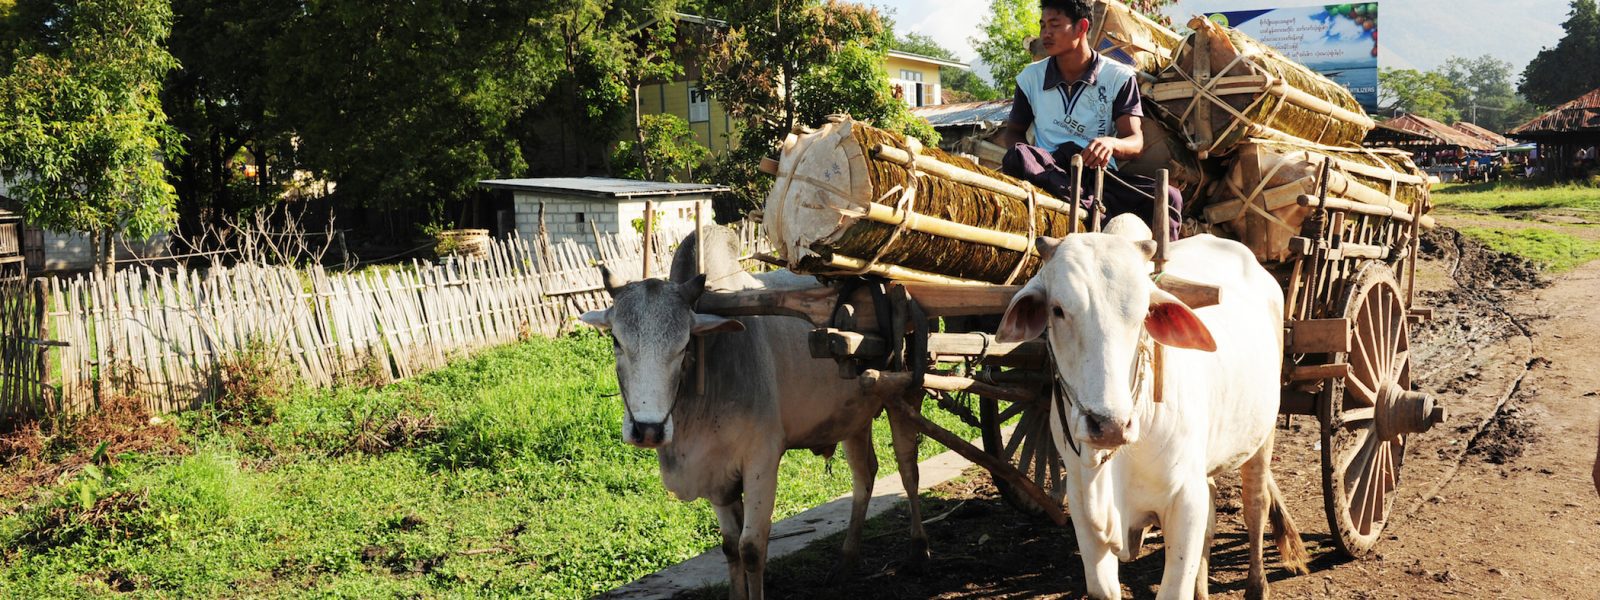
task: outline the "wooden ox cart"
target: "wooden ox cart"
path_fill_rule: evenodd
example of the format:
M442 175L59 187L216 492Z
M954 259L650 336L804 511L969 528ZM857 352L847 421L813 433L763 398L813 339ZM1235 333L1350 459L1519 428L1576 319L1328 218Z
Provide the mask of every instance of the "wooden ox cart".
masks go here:
M1032 246L1030 233L1061 230L1063 216L1067 235L1095 228L1097 207L1079 215L1081 189L1060 201L971 163L897 140L847 139L851 124L847 117L786 144L783 159L763 166L780 178L765 213L767 229L792 235L775 241L784 256L772 261L820 276L826 284L811 289L705 294L698 309L723 316L783 314L805 318L815 325L810 344L812 356L838 360L840 377L858 379L863 386L910 390L889 401L887 408L909 418L927 436L989 470L1008 501L1063 524L1061 466L1049 432L1050 371L1043 339L1003 345L981 327L960 328L962 319L1000 316L1020 286ZM1428 395L1411 389L1409 327L1430 312L1411 308L1419 229L1430 226L1426 193L1408 205L1339 191L1357 184L1353 173L1376 168L1324 156L1313 191L1280 198L1303 180L1256 186L1257 194L1237 200L1261 205L1249 214L1279 222L1298 221L1294 236L1257 236L1246 243L1279 259L1263 262L1279 279L1286 294L1285 353L1281 414L1314 416L1320 425L1324 506L1339 547L1353 557L1368 554L1378 540L1396 498L1408 437L1445 420L1445 411ZM936 244L915 236L933 236L993 252L974 260L1005 282L985 282L893 262L895 243ZM954 182L986 192L962 201L996 203L994 214L1019 213L1027 218L1008 233L961 223L972 215L927 204L924 191ZM804 218L777 199L780 193L800 198L806 207L841 206L841 218L812 219L811 230L799 234L810 246L784 248ZM1196 308L1214 304L1229 290L1160 276L1158 285ZM929 400L982 431L981 449L922 416L921 407ZM843 168L806 153L807 140L845 158ZM869 161L886 162L906 171L887 194L883 166ZM866 189L869 203L827 196L828 191ZM816 233L815 222L854 228L850 235ZM853 239L876 256L848 256L842 246ZM1168 229L1158 221L1158 271ZM871 181L859 176L862 166L877 170ZM829 174L828 180L796 174L802 171ZM1092 176L1095 188L1105 185L1103 176Z

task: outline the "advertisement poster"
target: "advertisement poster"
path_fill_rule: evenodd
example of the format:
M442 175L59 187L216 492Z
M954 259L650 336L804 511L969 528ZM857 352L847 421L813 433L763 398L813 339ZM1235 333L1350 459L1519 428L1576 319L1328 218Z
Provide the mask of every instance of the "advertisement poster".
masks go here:
M1257 10L1216 12L1208 16L1214 21L1235 28L1300 63L1347 87L1368 113L1377 112L1378 95L1378 2L1368 2Z

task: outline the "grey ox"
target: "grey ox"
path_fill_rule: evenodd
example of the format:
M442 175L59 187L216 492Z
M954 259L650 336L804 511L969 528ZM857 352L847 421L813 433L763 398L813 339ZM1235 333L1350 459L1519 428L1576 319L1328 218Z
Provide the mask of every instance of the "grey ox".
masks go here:
M618 378L625 407L621 436L626 443L657 451L663 485L680 500L708 499L718 516L732 599L762 599L764 570L780 460L787 449L809 449L826 454L843 441L853 480L852 514L839 566L847 572L859 558L860 534L878 465L871 439L871 421L884 408L880 397L864 395L856 382L839 378L834 361L812 359L806 342L813 325L799 318L777 316L726 318L694 312L695 303L704 290L726 291L814 286L817 280L781 271L754 276L742 270L737 260L737 238L729 229L713 226L686 238L675 254L670 280L646 280L625 284L608 271L605 282L614 306L582 315L582 322L609 331L614 339ZM893 426L897 458L911 504L913 563L927 558L926 536L922 529L917 494L915 433L910 426ZM704 344L704 395L696 394L694 337ZM696 274L695 251L704 236L706 274Z
M1269 592L1263 565L1264 523L1272 522L1281 561L1289 570L1304 573L1307 554L1272 476L1273 422L1278 413L1284 294L1274 279L1242 244L1205 234L1171 243L1166 273L1223 287L1221 304L1193 310L1151 282L1151 259L1156 249L1148 227L1131 214L1114 220L1105 233L1074 234L1060 241L1040 237L1041 270L1012 298L997 337L1005 342L1047 337L1061 399L1052 403L1051 418L1055 443L1066 463L1068 496L1089 596L1099 599L1122 598L1116 563L1137 557L1149 526L1159 523L1165 538L1165 566L1157 598L1186 600L1207 595L1207 561L1214 528L1214 475L1233 469L1242 470L1244 518L1250 540L1246 597L1262 598Z

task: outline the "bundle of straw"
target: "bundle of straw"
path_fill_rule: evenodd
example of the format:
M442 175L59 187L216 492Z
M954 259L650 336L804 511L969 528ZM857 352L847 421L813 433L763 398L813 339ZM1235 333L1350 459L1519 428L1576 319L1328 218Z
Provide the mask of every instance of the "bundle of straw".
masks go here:
M1415 204L1427 202L1430 180L1403 151L1329 147L1304 142L1252 139L1240 144L1227 174L1204 212L1207 221L1223 229L1222 234L1246 244L1262 262L1280 262L1290 257L1289 239L1301 234L1302 225L1314 208L1298 204L1300 195L1317 195L1322 165L1331 160L1327 185L1328 197L1386 208L1396 214L1407 214Z
M1375 125L1347 89L1242 33L1197 16L1188 24L1195 32L1183 41L1171 66L1164 70L1148 94L1180 121L1183 134L1200 157L1227 154L1247 138L1291 140L1300 139L1323 145L1356 147Z
M949 283L1009 283L1025 280L1038 268L1032 242L1039 235L1059 237L1080 229L1072 226L1066 204L1015 179L893 133L839 116L818 130L788 137L783 146L776 181L763 210L764 226L781 259L794 271L818 275L880 275L895 279Z
M1170 64L1182 40L1181 36L1117 0L1097 0L1094 5L1091 29L1088 37L1092 47L1109 57L1135 67L1146 79L1151 80Z

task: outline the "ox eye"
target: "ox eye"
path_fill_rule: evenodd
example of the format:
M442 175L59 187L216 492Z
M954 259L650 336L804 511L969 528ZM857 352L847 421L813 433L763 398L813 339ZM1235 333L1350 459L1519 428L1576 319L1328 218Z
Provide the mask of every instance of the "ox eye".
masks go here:
M1065 314L1060 306L1055 306L1051 309L1055 318L1061 319L1065 319Z

